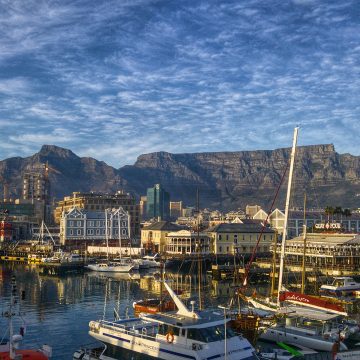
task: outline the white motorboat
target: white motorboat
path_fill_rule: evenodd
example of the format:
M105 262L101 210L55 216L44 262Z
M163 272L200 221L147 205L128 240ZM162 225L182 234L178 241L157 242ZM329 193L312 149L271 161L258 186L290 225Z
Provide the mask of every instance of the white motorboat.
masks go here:
M214 359L243 360L258 359L254 349L247 339L234 333L228 324L229 319L225 318L219 311L205 311L195 312L187 308L166 283L164 283L170 295L178 307L178 312L160 313L150 315L142 314L140 318L134 318L116 321L107 321L101 320L89 322L90 329L89 334L96 339L102 342L106 347L104 353L100 355L100 359L140 358L169 360L192 359L196 360L205 359Z
M142 256L142 260L145 266L149 268L159 268L161 263L155 260L157 256L157 255L152 256L148 255L143 257Z
M93 264L89 264L85 267L90 270L100 272L116 272L123 273L130 272L133 268L132 264L127 263L115 262L103 262L101 263Z
M360 283L356 282L352 277L335 277L333 282L332 283L332 284L321 285L321 286L319 290L320 294L324 295L341 296L351 295L355 295L355 291L360 290Z
M343 316L324 312L303 307L291 306L279 309L278 313L282 313L286 318L279 320L274 324L263 328L261 333L258 339L274 342L283 342L292 345L299 345L307 347L316 351L332 351L334 344L338 342L340 351L346 351L348 348L344 341L360 330L356 324L352 325L343 321Z

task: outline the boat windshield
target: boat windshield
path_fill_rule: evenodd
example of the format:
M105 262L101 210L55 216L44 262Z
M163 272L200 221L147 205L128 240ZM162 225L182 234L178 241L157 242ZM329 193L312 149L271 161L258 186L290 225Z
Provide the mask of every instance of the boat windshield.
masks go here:
M224 340L225 338L225 326L223 325L217 325L212 327L204 328L189 328L188 331L188 337L189 339L207 343ZM232 329L231 328L227 326L226 331L226 338L231 338L235 336L236 336Z
M336 279L334 280L332 285L337 287L344 286L344 280L342 279Z

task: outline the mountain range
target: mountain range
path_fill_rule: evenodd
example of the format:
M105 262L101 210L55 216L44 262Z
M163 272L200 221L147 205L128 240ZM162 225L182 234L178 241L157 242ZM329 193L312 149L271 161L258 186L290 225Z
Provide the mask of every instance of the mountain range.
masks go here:
M270 150L223 152L213 152L176 154L165 152L158 152L140 155L134 165L127 165L117 169L93 158L87 157L79 157L70 150L52 145L43 145L39 152L26 158L14 157L0 161L0 182L8 183L13 197L20 197L23 173L46 162L50 165L50 179L52 196L58 199L75 191L113 193L120 189L124 189L138 197L146 194L146 189L160 182L170 195L172 201L182 200L187 205L195 205L196 189L199 188L201 208L207 207L225 210L244 208L246 204L258 204L267 209L271 204L283 174L289 162L290 148ZM359 207L360 193L360 156L336 153L333 144L298 146L295 163L293 193L291 203L292 207L302 207L304 194L307 193L307 207L324 207L328 205L355 208ZM284 208L287 180L286 175L279 192L275 206Z

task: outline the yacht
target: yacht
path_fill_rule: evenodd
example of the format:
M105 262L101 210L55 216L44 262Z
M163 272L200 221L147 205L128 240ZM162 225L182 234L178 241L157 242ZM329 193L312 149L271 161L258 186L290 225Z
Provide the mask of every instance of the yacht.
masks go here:
M323 295L339 296L350 295L355 295L355 291L360 290L360 283L356 282L352 277L335 277L333 283L328 285L321 285L320 290L319 288L319 293Z
M105 348L99 359L103 360L116 359L138 359L142 358L171 360L190 359L198 360L203 359L214 359L243 360L258 359L255 350L248 340L233 331L228 324L229 319L225 318L221 312L215 311L203 311L195 312L194 308L190 311L176 295L168 285L164 283L170 295L178 308L177 312L150 314L141 314L139 318L133 318L116 321L108 321L102 320L89 322L90 335L104 344Z
M108 261L110 262L104 262L93 264L89 264L85 267L90 270L100 272L113 272L126 273L130 272L133 268L133 264L128 262L122 261L112 262Z
M157 254L153 256L147 255L142 257L142 260L146 267L147 266L149 268L156 268L160 267L160 262L156 261L158 254Z
M259 339L274 342L283 342L290 345L301 345L317 351L332 351L334 344L339 342L340 351L344 351L348 349L346 344L346 340L359 331L358 325L349 323L343 321L343 316L339 315L311 309L303 307L291 306L279 309L279 313L283 314L284 318L279 320L274 324L269 326L263 327Z

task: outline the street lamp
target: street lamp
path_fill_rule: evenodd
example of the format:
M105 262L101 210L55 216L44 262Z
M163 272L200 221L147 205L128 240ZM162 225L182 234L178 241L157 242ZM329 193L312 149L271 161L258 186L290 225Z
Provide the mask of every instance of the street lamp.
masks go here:
M227 360L227 323L226 314L226 310L230 309L224 306L219 305L218 308L219 306L219 308L224 310L224 320L225 336L224 346L225 354L224 359Z

